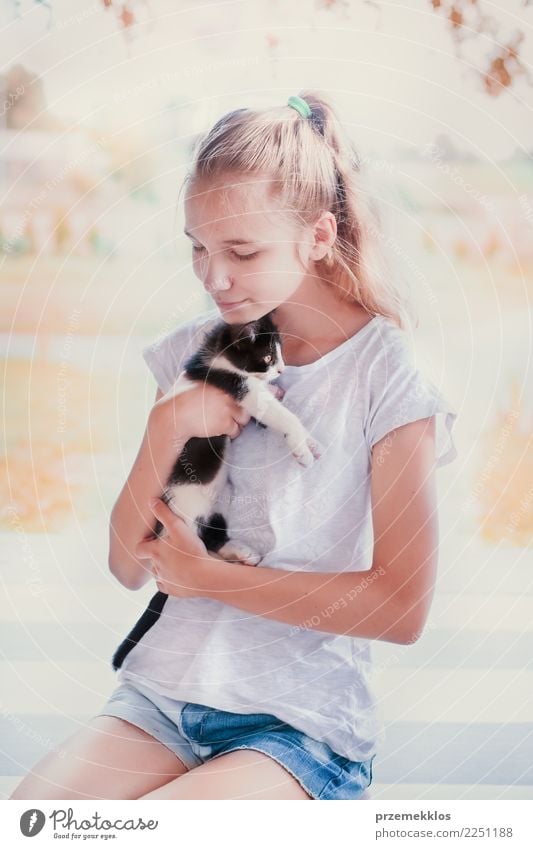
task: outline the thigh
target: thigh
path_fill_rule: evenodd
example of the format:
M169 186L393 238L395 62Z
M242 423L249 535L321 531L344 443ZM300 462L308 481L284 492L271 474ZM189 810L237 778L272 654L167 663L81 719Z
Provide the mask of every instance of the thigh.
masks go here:
M199 799L234 800L243 799L286 800L303 800L312 798L292 775L278 762L262 752L250 749L241 749L213 757L205 763L191 770L186 774L147 794L142 798L149 799Z
M62 753L52 752L36 764L15 790L10 799L136 799L187 772L187 767L173 752L146 732L125 720L114 716L100 715L92 718L87 727L68 738L62 745Z

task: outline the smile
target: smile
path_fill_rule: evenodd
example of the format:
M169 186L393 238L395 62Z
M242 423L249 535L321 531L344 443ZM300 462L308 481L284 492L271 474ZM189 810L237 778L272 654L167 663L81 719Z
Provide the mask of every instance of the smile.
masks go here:
M217 306L218 306L225 309L227 308L234 307L238 306L246 302L249 299L244 299L244 300L236 302L227 302L217 301Z

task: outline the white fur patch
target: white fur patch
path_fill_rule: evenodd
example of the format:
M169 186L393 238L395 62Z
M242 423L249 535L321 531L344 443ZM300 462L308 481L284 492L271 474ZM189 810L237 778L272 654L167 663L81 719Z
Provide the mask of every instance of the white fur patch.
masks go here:
M211 368L214 368L223 370L238 374L245 377L249 374L244 370L239 369L234 365L230 362L224 354L218 354L211 362Z
M228 471L227 465L223 462L214 479L208 484L202 484L196 483L192 480L182 485L174 485L166 489L167 494L171 496L170 508L178 515L185 520L190 527L196 530L196 520L201 518L208 519L213 511L213 506L218 494L226 484Z

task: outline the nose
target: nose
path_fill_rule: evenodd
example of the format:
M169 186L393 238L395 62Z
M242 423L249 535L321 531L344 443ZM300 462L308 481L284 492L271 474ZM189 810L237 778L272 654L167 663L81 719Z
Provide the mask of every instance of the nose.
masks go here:
M210 279L206 279L204 283L204 287L207 293L211 295L221 291L228 290L231 286L231 282L228 276L218 277L220 278Z
M220 269L220 264L216 264L217 268L213 267L212 256L206 262L204 259L203 272L202 276L205 291L210 295L216 294L217 292L224 291L230 288L232 284L229 276L224 269Z

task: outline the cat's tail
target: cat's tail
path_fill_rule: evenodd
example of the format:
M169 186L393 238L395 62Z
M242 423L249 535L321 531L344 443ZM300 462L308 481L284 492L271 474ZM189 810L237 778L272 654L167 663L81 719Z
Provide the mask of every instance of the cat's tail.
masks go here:
M115 671L121 667L124 660L133 647L139 643L142 638L155 623L159 619L161 612L168 597L167 594L158 591L151 599L147 608L126 638L124 639L115 652L112 659L112 666Z

